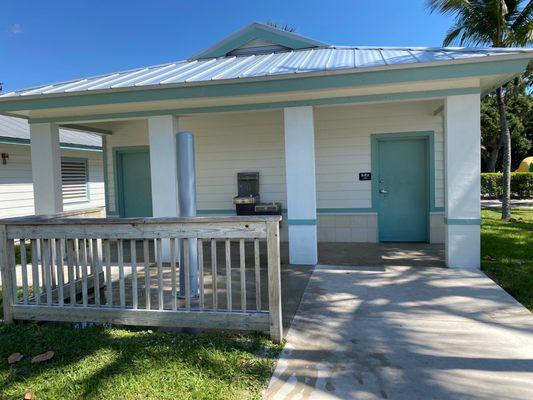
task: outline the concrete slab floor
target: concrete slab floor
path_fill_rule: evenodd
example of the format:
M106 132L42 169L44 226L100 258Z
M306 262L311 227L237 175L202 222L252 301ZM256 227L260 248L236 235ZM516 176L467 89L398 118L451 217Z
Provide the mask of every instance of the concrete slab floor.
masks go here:
M379 266L407 266L434 267L445 267L445 252L443 244L414 243L319 243L318 248L319 263L325 265Z
M265 395L266 399L533 399L533 315L480 271L393 266L371 267L350 267L318 265L314 271L287 337L287 342Z

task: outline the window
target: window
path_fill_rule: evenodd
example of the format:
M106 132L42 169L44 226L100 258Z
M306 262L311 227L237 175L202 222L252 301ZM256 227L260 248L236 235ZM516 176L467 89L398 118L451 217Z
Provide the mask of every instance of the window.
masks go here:
M78 158L62 158L61 163L62 189L63 203L72 203L85 201L89 201L88 184L88 167L86 159Z

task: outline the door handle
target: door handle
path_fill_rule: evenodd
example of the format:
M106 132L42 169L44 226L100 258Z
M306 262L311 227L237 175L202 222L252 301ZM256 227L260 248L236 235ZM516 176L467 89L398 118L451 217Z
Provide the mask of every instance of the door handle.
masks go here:
M388 194L388 191L384 189L380 189L379 192L381 194Z

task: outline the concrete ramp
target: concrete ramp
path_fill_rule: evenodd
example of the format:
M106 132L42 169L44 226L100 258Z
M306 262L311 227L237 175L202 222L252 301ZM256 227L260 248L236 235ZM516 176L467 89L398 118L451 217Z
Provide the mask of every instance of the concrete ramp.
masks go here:
M268 399L533 399L533 315L480 271L392 266L382 267L356 267L319 265L314 271L288 335L288 340L265 395Z

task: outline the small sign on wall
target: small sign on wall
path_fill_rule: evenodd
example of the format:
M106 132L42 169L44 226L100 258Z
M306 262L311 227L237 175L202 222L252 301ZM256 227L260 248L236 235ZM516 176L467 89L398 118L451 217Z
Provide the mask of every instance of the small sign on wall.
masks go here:
M371 172L360 172L359 175L359 181L367 181L371 180Z

